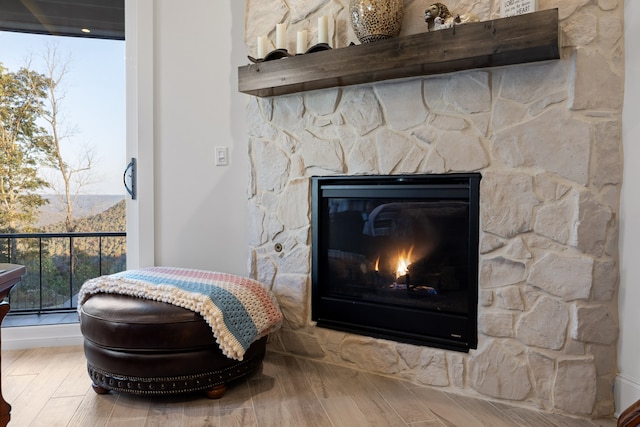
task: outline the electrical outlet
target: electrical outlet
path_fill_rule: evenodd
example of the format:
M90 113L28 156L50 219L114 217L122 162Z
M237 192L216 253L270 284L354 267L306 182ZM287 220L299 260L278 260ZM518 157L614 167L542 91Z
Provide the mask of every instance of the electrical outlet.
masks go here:
M227 166L229 163L228 155L228 151L227 147L216 147L215 150L215 162L216 166Z

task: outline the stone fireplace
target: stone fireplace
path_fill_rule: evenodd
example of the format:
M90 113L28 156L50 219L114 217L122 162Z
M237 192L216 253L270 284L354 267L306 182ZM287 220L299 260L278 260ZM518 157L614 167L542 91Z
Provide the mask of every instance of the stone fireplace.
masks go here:
M247 113L250 143L251 176L249 194L251 274L273 289L285 315L285 325L270 343L273 350L394 376L456 393L593 418L613 414L613 381L616 373L618 257L618 217L622 162L620 126L623 90L623 1L613 0L539 0L540 9L558 7L563 39L561 60L309 92L272 98L249 98ZM440 174L480 172L481 176L478 314L478 348L465 353L403 343L318 327L311 319L311 176ZM246 40L249 52L254 51L256 36L270 33L278 22L288 22L289 35L303 29L314 30L317 16L330 15L331 45L343 48L356 39L348 24L347 0L248 0L247 9ZM471 10L483 19L498 18L498 1L477 2L460 0L447 3L451 10ZM405 1L404 34L424 31L419 20L429 1Z

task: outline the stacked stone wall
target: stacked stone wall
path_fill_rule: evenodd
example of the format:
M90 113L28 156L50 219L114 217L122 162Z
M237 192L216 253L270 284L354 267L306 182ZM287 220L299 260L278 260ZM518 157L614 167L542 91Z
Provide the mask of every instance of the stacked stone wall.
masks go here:
M613 414L613 381L616 374L619 198L622 174L621 121L624 75L623 0L539 0L540 9L559 8L562 41L561 60L464 72L268 98L250 98L247 110L250 145L251 177L249 193L251 273L275 291L286 318L284 328L272 338L272 349L402 378L451 391L582 416L595 417ZM441 173L481 171L481 215L479 325L479 346L467 354L392 342L318 328L310 320L310 275L311 261L309 176L318 175ZM307 29L313 41L316 17L330 15L331 45L340 49L357 40L349 26L348 0L247 0L246 45L252 53L257 35L273 34L276 23L287 22L292 44L297 30ZM451 10L476 13L482 20L499 17L498 1L446 1ZM429 1L406 1L403 34L426 31L421 17Z

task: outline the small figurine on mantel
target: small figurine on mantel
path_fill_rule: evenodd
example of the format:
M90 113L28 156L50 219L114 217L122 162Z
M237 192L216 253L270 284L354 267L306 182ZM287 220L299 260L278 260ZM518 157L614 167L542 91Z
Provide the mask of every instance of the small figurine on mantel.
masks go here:
M442 3L434 3L427 8L425 12L425 21L427 24L428 31L433 31L450 28L456 25L471 22L478 22L479 18L473 13L459 14L455 15L451 13L446 5Z

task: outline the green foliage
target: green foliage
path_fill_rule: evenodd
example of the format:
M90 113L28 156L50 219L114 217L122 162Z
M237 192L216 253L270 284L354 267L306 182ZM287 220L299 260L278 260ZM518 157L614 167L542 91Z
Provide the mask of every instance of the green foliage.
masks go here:
M125 201L100 214L78 220L78 224L70 224L71 212L69 182L73 176L90 169L90 159L84 167L71 169L61 156L60 143L64 136L58 133L58 102L61 96L55 91L67 68L56 73L55 57L50 57L48 77L23 67L16 72L10 72L0 64L0 233L20 233L38 231L34 229L39 209L47 201L37 193L51 185L38 176L38 170L44 166L59 168L66 183L67 222L47 227L41 232L66 232L72 230L78 232L125 231ZM75 238L70 249L68 238L24 239L0 239L0 261L26 265L27 272L19 286L15 287L11 295L12 311L37 310L41 308L73 308L75 304L73 297L85 281L98 275L114 273L126 269L126 241L123 237ZM50 132L38 124L43 121L50 124Z
M76 232L122 232L126 231L126 201L123 200L101 213L81 218L76 221ZM103 238L101 243L103 256L118 258L126 253L126 248L121 238ZM93 253L97 252L100 242L96 239L83 239L82 247L76 249L86 253ZM43 227L42 231L48 233L61 233L66 232L66 225L63 221ZM49 253L53 255L58 255L69 252L69 249L60 242L56 243L52 243L48 248Z
M9 232L24 231L34 222L38 208L44 204L45 200L34 192L47 186L46 182L37 176L39 162L49 150L50 138L46 131L37 124L47 92L47 84L42 75L24 68L15 73L9 72L0 63L0 231Z
M71 297L76 295L80 287L86 280L102 275L115 273L126 269L126 237L76 237L70 249L68 237L50 237L41 239L28 238L12 239L0 239L0 262L10 262L25 265L27 272L20 284L13 289L11 296L12 311L48 309L75 308L76 301ZM125 199L101 213L79 219L78 224L82 232L111 231L125 231ZM65 233L65 224L62 222L45 227L42 231L48 233ZM40 277L42 277L42 287L40 287ZM8 253L13 254L9 260ZM39 255L42 248L42 257Z

